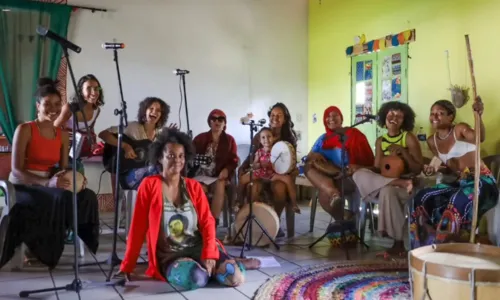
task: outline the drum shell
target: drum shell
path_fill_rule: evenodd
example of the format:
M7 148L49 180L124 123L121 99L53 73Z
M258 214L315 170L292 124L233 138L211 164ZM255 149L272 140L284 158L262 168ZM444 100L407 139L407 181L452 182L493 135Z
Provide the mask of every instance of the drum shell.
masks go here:
M279 229L279 217L272 207L264 203L258 202L254 202L252 205L252 211L259 223L264 227L271 238L275 238ZM252 246L257 246L261 247L269 245L272 242L265 235L254 220L252 223ZM237 213L234 224L235 226L235 231L238 232L249 215L249 204L247 203ZM242 240L246 231L247 225L245 225L240 235Z
M500 261L500 248L486 245L459 243L461 244L455 244L450 243L436 246L426 246L411 251L409 255L410 278L412 282L412 299L452 299L456 300L467 299L498 299L500 294L500 265L498 269L474 268L474 266L467 267L455 265L451 265L427 261L427 263L420 257L426 254L434 252L463 255L470 257L478 257L490 259L498 264ZM474 276L475 298L472 295L472 273L474 269ZM428 292L424 291L426 283ZM424 275L424 263L426 270Z

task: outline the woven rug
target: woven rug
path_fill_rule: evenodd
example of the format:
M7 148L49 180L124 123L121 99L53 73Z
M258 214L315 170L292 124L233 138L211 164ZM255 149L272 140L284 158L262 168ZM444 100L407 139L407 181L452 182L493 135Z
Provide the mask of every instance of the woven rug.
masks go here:
M317 299L332 299L355 300L396 299L411 299L411 294L408 275L408 262L404 260L392 261L347 261L325 264L274 276L261 286L253 299L259 300L298 299L310 300Z

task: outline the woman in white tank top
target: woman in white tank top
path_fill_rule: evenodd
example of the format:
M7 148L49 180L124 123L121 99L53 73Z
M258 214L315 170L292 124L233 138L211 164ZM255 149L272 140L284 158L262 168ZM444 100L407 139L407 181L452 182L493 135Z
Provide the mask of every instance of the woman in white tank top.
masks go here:
M465 123L459 123L455 125L456 110L453 104L447 100L439 100L432 105L429 119L436 132L428 138L427 142L433 154L443 162L439 169L441 173L456 174L456 180L449 180L445 183L440 183L433 187L421 190L414 198L413 211L411 218L411 241L413 248L438 243L454 241L468 241L471 229L474 186L474 172L480 172L478 220L482 217L486 212L495 206L498 200L498 190L495 180L490 171L483 162L479 170L474 170L474 165L476 148L475 143L475 130L480 130L481 141L485 140L485 130L483 122L479 128L474 129ZM479 97L473 106L473 110L481 115L483 111L483 103ZM434 167L425 165L423 170L427 175L431 175L438 171Z
M76 132L80 135L83 142L80 153L77 158L77 170L83 174L84 174L84 168L80 158L91 156L93 148L87 141L88 137L87 131L84 120L87 122L90 133L92 145L95 145L96 141L96 136L94 130L94 126L100 113L100 107L104 105L104 97L103 97L101 85L96 77L91 73L80 78L77 85L77 93L70 102L76 102L80 101L79 96L83 102L81 106L83 112L77 112L77 125ZM70 134L70 142L72 138L73 116L68 102L63 107L60 115L53 124L57 127L61 126L64 129L68 130Z

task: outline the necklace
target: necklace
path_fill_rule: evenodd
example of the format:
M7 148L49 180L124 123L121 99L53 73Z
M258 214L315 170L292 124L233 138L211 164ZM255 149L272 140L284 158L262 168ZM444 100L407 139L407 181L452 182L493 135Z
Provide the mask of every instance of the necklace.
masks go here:
M438 132L437 136L439 138L437 139L443 140L447 139L451 134L454 129L454 127L452 127L446 135L445 137L441 137Z

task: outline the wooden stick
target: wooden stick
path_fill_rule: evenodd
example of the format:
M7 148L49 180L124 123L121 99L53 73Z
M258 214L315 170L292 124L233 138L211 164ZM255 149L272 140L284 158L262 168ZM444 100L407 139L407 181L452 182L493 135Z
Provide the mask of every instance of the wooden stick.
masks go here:
M470 239L470 243L475 243L476 231L478 221L479 191L480 169L481 165L480 150L480 131L481 117L478 112L475 111L474 114L475 120L475 124L474 128L475 132L475 139L476 151L475 155L474 176L474 186L473 209L473 214L471 232ZM469 67L471 77L472 87L474 102L477 101L477 93L473 62L470 43L468 35L465 35Z

